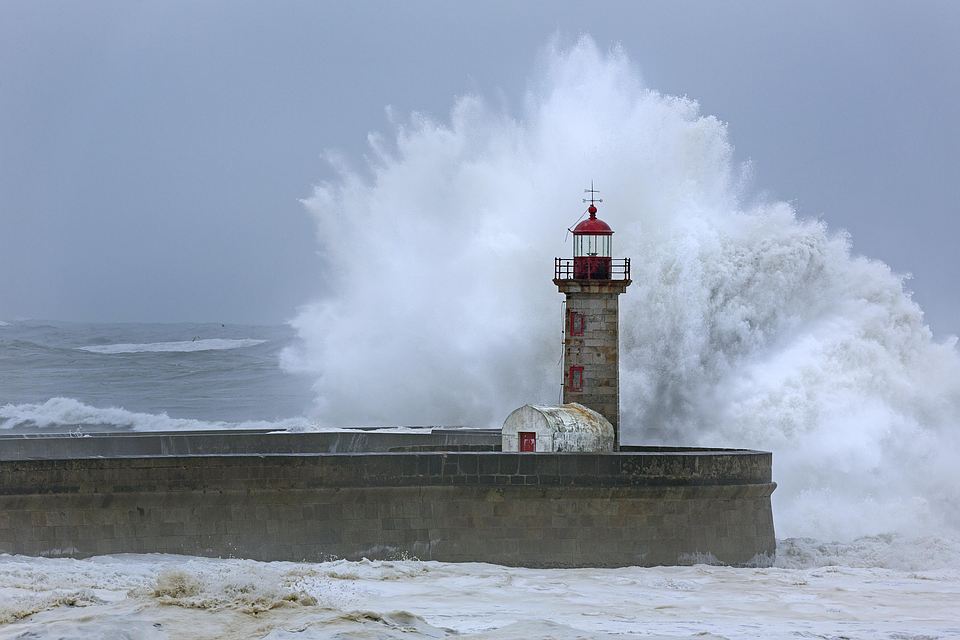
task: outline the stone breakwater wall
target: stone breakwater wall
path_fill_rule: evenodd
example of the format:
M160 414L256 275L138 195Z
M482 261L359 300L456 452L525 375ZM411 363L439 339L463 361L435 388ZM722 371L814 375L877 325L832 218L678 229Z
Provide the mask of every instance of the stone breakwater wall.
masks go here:
M41 434L34 433L0 434L0 460L137 456L255 454L386 452L422 448L456 449L461 448L499 448L501 437L500 429L440 428L411 429L400 431L349 429L333 431L293 433L261 430L85 433L79 436L59 433Z
M150 552L273 560L320 561L335 558L415 558L445 561L478 561L530 567L620 566L717 562L736 565L768 563L776 551L771 506L771 454L761 452L726 450L672 450L635 448L616 454L517 454L472 451L345 454L197 455L0 461L0 553L79 557L102 554Z

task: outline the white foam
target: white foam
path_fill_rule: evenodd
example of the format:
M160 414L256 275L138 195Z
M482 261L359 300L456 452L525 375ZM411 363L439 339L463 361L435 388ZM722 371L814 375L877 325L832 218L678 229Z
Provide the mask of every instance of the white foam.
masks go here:
M778 541L775 563L777 567L792 569L806 569L833 566L860 568L878 568L912 572L935 571L939 570L960 571L960 538L942 538L934 536L914 537L886 534L885 535L861 537L847 542L825 542L810 538L791 538Z
M95 353L108 354L140 353L147 352L191 352L217 350L228 350L248 347L264 343L267 340L253 339L228 339L215 338L211 339L199 339L188 341L165 342L140 344L128 343L101 345L94 345L78 347L79 350Z
M728 640L811 637L888 638L954 638L960 628L960 571L904 571L888 568L810 565L794 568L740 569L710 566L603 569L534 570L474 563L396 562L267 563L172 556L109 556L80 560L0 556L0 638L194 637L319 638L331 637L524 639L529 638L724 638Z
M81 428L85 426L103 426L140 431L247 429L306 430L310 425L310 421L304 418L295 418L278 421L255 421L233 422L172 418L165 413L154 414L129 411L118 407L98 408L71 398L57 397L42 403L8 404L0 406L0 429L30 427L49 428L63 426Z
M750 190L750 167L736 164L726 126L689 99L662 95L645 86L622 52L602 53L588 38L566 51L548 50L542 75L532 86L519 119L473 96L459 99L444 123L416 115L389 136L371 136L370 165L355 170L334 158L338 179L320 184L305 205L318 224L327 293L293 319L301 344L284 352L284 367L316 376L316 412L324 424L444 422L495 426L522 403L556 403L560 384L560 297L551 281L552 258L572 253L563 233L581 215L580 189L595 177L605 199L599 214L614 227L614 254L632 258L633 284L621 298L621 422L626 443L710 444L774 450L776 524L781 534L839 540L892 531L912 535L960 530L960 365L955 341L935 342L899 277L883 264L852 255L847 235L830 232L823 222L799 218L791 204L762 198Z
M43 403L32 403L0 405L0 429L34 428L49 429L59 427L68 427L82 433L84 427L104 426L122 430L146 431L261 429L289 432L327 432L349 430L341 427L330 427L318 423L313 418L297 417L273 421L243 421L235 422L172 418L165 413L156 414L130 411L120 407L95 407L72 398L54 397ZM353 427L350 431L361 429L365 432L421 433L432 427L401 427L372 426L368 427Z

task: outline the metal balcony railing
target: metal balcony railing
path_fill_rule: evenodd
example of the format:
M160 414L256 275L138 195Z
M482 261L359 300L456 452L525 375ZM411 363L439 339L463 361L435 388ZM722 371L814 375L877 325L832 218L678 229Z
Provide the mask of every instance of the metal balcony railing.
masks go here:
M555 279L560 280L631 280L630 258L615 259L591 256L576 258L555 258Z

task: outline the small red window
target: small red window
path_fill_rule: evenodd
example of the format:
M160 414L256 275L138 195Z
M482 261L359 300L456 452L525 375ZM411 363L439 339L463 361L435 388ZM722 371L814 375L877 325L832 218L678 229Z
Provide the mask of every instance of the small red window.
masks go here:
M581 313L574 311L568 311L569 319L569 335L574 336L580 336L584 335L585 325L585 316Z
M583 367L574 365L569 367L568 386L570 391L582 391L583 387Z
M518 435L520 452L536 452L536 433L532 432L519 432Z

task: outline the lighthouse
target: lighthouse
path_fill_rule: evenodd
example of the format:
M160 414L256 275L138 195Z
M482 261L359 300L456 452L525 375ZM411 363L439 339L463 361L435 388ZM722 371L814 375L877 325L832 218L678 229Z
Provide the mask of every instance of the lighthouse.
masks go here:
M620 445L619 412L619 316L618 298L631 283L629 258L612 259L612 231L609 225L597 217L597 204L602 202L592 184L586 191L589 217L571 229L573 240L573 258L555 258L555 284L565 296L562 398L562 403L578 403L602 414L615 428L614 448Z

